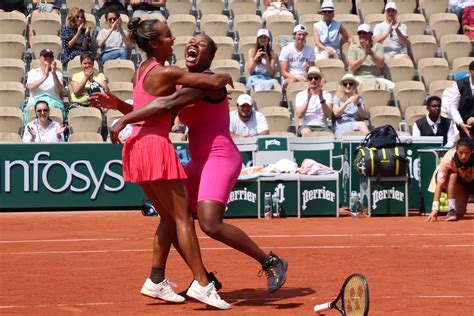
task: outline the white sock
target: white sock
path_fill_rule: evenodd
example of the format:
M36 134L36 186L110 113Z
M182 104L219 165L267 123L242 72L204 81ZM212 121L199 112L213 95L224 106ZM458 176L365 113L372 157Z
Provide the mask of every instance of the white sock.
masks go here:
M455 199L448 199L448 208L449 210L454 209L455 209Z

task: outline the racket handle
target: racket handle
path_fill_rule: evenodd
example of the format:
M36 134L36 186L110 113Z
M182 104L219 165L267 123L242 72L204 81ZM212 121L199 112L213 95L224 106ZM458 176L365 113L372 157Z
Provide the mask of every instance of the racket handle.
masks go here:
M333 302L326 302L328 303L319 304L314 306L314 311L316 312L320 312L331 308L331 303Z

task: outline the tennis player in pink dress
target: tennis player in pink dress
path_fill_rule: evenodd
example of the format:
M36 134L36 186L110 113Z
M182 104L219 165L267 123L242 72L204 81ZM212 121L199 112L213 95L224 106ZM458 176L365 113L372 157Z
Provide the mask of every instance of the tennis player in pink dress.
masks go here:
M186 182L189 194L189 204L193 212L197 212L200 227L207 235L225 244L250 256L260 263L267 277L267 291L273 292L279 289L286 281L287 271L287 262L271 252L267 254L250 239L247 234L240 229L223 221L225 210L230 193L239 175L242 163L240 154L231 138L229 130L229 105L225 88L214 90L201 90L185 87L170 95L153 101L148 105L123 117L111 128L111 139L118 139L118 134L127 124L136 122L181 108L179 112L180 120L189 127L189 147L191 159L185 168L188 178ZM211 76L209 69L217 48L211 38L199 33L188 42L185 52L186 65L191 73L206 73ZM180 245L174 243L175 247L181 252Z

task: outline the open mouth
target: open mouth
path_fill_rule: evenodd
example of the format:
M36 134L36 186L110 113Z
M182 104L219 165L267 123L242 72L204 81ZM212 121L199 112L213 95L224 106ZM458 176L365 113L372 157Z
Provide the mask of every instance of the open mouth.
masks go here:
M187 51L186 57L186 61L191 62L195 62L199 55L197 49L196 49L192 46L190 46Z

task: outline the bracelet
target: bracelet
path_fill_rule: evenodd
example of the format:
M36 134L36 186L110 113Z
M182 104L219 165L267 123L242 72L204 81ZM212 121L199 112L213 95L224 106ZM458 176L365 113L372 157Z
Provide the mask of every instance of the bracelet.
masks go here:
M432 210L440 211L439 210L439 201L433 201L432 204Z

